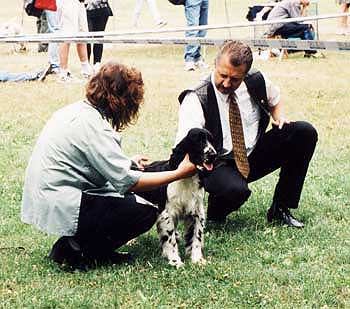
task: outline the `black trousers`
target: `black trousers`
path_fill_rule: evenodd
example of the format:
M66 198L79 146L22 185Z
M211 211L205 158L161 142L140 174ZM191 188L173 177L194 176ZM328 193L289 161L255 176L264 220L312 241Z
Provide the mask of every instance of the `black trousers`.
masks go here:
M155 222L157 217L157 209L149 205L140 204L136 200L135 195L131 194L127 194L122 198L93 195L83 193L81 201L80 213L78 223L78 229L74 239L77 241L85 255L93 258L97 258L107 256L116 249L127 243L130 240L149 230Z
M90 32L95 31L103 31L105 30L109 15L100 15L98 16L88 16L87 20L88 22L88 28ZM103 44L93 44L93 64L97 63L98 62L100 63L102 58L103 48ZM91 44L87 44L87 48L88 58L90 62L91 50Z
M313 126L306 122L294 122L289 124L285 124L281 130L275 127L265 133L249 156L250 174L246 180L238 171L233 159L224 159L218 162L212 173L202 179L205 190L209 192L208 207L208 219L221 219L225 217L233 211L239 209L242 204L248 199L251 193L248 187L248 183L259 179L279 168L280 168L279 179L276 186L273 199L280 207L287 208L297 208L308 168L311 159L317 142L317 133Z
M302 24L297 22L294 22L290 23L286 23L273 34L277 35L281 35L283 39L294 38L299 38L302 40L313 40L313 37L311 33L310 26L311 25L306 24ZM307 54L313 54L317 52L318 51L312 50L308 50L304 52ZM295 50L291 50L288 52L292 52Z

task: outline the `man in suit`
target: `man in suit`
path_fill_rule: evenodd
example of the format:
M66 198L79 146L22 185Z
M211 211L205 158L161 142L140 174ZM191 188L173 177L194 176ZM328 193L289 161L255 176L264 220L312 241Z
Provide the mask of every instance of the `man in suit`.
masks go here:
M251 49L244 43L237 41L229 41L221 47L216 58L214 72L194 89L187 89L180 94L179 126L176 138L176 142L180 141L192 127L203 127L207 129L213 134L216 148L220 154L220 158L216 163L215 168L210 174L203 177L202 182L209 195L208 204L208 220L216 222L225 222L226 218L232 211L237 210L249 197L251 192L247 184L258 179L280 168L279 180L276 186L271 206L267 213L268 222L278 221L289 226L300 228L304 224L292 216L290 209L297 208L308 167L317 141L317 132L311 124L302 121L292 122L285 115L283 103L280 98L280 91L264 74L251 68L253 59ZM266 131L269 121L272 116L272 129Z

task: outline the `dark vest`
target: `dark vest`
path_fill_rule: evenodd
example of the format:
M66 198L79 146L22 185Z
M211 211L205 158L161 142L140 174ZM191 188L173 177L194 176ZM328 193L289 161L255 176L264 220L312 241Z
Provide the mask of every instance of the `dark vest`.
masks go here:
M218 106L213 86L211 82L210 76L203 80L202 80L198 86L193 89L189 89L184 91L180 94L178 99L181 104L186 94L193 91L197 94L203 110L205 121L205 128L211 132L214 138L214 145L218 152L222 151L223 141L222 130ZM255 103L259 106L261 118L259 123L258 140L265 131L269 123L269 119L270 115L267 100L266 88L265 81L261 73L255 69L251 69L244 79L249 94Z

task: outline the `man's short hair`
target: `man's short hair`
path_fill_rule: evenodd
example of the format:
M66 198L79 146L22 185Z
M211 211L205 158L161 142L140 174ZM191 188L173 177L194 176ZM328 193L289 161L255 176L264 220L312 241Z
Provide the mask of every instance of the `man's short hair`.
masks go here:
M247 73L250 69L253 61L253 57L252 52L249 46L246 44L240 41L234 40L230 40L226 42L220 47L220 48L216 58L216 64L223 54L228 55L231 65L236 67L242 65L242 64L246 64L247 68Z

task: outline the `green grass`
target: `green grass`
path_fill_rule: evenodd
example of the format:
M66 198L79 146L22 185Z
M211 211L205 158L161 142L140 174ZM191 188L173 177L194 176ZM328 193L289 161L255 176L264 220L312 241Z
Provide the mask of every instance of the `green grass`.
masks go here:
M326 52L327 59L304 59L298 53L283 61L256 62L255 66L265 72L282 90L282 97L291 119L311 121L319 132L319 141L307 177L297 216L305 220L306 226L302 231L268 225L265 219L278 174L270 175L251 185L253 194L241 210L231 215L226 225L207 228L205 232L205 255L209 263L206 267L196 267L187 262L183 269L174 270L161 258L155 229L137 239L136 243L122 248L136 256L135 265L100 268L87 273L65 273L45 258L56 238L42 233L20 222L20 208L24 171L37 136L48 118L58 108L81 98L84 93L83 84L60 84L51 76L44 82L0 84L0 247L14 247L23 246L26 250L16 249L0 250L0 308L252 308L350 308L350 163L350 116L349 94L350 58L348 53ZM169 155L174 139L177 123L177 97L181 90L195 83L204 72L187 73L183 71L182 46L128 46L116 45L105 51L104 60L115 59L142 70L146 88L145 102L138 122L123 133L124 150L127 154L144 153L155 159L164 159ZM35 52L36 46L31 44L29 54L15 55L8 53L8 46L0 46L1 70L18 71L35 70L44 66L47 60L46 56ZM109 23L109 30L127 29L134 3L121 3L115 10L116 18ZM162 12L169 22L169 26L181 25L183 21L183 10L158 1ZM218 24L225 21L222 0L211 0L210 22ZM15 15L18 21L21 0L5 4L0 12L0 21L5 21ZM231 21L243 22L247 7L240 1L230 1ZM335 39L336 20L320 22L321 38ZM320 14L337 13L338 7L331 1L320 0ZM75 52L72 49L70 62L73 73L80 72ZM34 31L35 18L24 17L27 32ZM143 13L143 26L154 26L146 8ZM215 48L209 47L205 49L207 61L211 63L215 55ZM227 31L208 35L218 37L227 35ZM244 37L249 32L241 30L236 36Z

